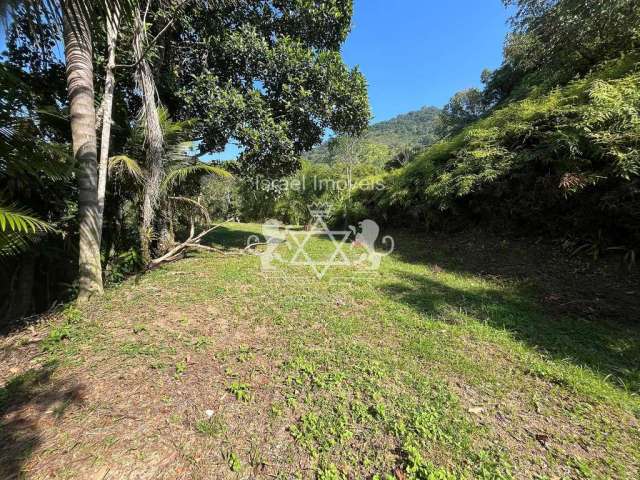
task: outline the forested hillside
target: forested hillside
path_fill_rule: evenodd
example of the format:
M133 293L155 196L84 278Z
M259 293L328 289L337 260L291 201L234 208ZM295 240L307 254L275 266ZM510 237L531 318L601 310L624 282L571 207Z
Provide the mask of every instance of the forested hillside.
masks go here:
M426 146L435 142L438 138L439 114L440 110L435 107L424 106L419 110L399 115L389 120L372 124L360 137L361 142L371 143L388 147L389 156L402 150L418 146ZM313 162L322 162L326 163L331 161L330 142L326 141L305 154L304 158Z
M378 178L386 187L380 190L362 189L335 216L371 216L384 222L431 228L463 228L477 224L513 228L522 233L564 238L568 248L598 256L605 253L620 253L629 266L634 264L640 235L640 3L622 0L605 1L555 2L512 1L517 11L506 45L503 65L495 71L482 73L484 88L468 90L455 95L443 110L442 123L448 137L419 153L409 163Z

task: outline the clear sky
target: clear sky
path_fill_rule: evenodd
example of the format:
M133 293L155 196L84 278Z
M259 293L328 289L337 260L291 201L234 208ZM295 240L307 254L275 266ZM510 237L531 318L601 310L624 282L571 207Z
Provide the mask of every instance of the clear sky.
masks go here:
M359 65L368 81L370 102L375 123L429 104L441 108L456 91L480 84L480 74L484 68L494 69L501 64L503 43L507 30L508 11L504 7L501 0L355 0L352 32L343 47L343 57L350 66Z
M354 0L354 14L352 31L342 49L343 57L349 66L359 66L368 81L370 103L375 123L428 105L442 107L456 91L480 85L480 74L484 68L494 69L501 64L503 42L508 29L507 21L509 14L500 0ZM209 158L229 159L236 156L238 149L230 145L226 151Z

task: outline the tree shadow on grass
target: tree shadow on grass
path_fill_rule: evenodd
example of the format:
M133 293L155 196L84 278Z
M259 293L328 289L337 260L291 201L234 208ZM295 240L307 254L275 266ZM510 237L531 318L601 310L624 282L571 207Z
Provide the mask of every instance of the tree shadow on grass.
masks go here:
M530 287L540 306L553 315L583 317L602 323L623 323L640 333L640 269L629 272L619 258L611 257L595 261L587 256L572 256L557 245L540 242L535 238L514 238L479 230L470 230L464 232L449 234L429 234L421 237L411 232L394 232L397 248L395 255L408 263L419 263L450 272L510 280Z
M24 475L23 468L30 456L42 443L42 426L47 415L55 421L63 416L68 407L76 403L82 403L83 386L70 380L55 379L54 374L57 367L56 363L50 363L40 368L32 369L9 380L0 390L0 444L2 448L0 452L0 478L7 479L20 478Z
M202 243L205 245L212 245L226 250L235 249L244 249L248 244L248 239L252 236L258 235L262 240L262 235L255 231L234 229L223 226L211 232L205 236Z
M624 387L632 392L640 392L640 336L638 330L627 325L616 323L605 323L569 316L551 316L532 301L530 289L524 286L508 286L503 289L486 286L468 286L456 288L438 280L439 273L421 275L396 270L397 282L384 285L380 289L395 301L408 305L418 312L443 321L455 321L458 312L501 330L507 330L518 340L538 351L544 351L553 358L570 361L576 365L585 366L605 377L618 387Z

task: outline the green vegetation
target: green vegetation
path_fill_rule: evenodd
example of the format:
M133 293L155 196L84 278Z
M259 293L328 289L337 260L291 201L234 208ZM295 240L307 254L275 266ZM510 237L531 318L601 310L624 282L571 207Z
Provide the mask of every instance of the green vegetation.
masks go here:
M0 255L7 271L1 282L0 322L4 323L47 309L56 302L102 295L103 287L163 261L163 257L191 235L205 231L219 215L233 215L228 196L214 209L206 194L224 189L232 174L239 179L258 176L277 178L297 172L301 155L320 142L326 128L339 134L356 135L366 128L370 116L365 79L358 69L346 67L339 52L351 26L352 1L340 0L310 4L298 0L219 3L201 1L140 3L130 0L69 0L1 3L5 52L0 52L0 184ZM236 164L218 165L201 161L201 156L222 151L231 140L243 147ZM181 250L165 258L179 258Z
M210 471L244 472L257 478L279 475L325 478L576 478L636 478L639 466L640 378L637 361L640 337L636 328L608 321L602 312L619 305L601 282L600 309L592 317L552 311L542 299L566 285L530 274L525 281L473 273L488 268L487 246L462 238L430 239L428 251L418 248L426 239L396 231L398 251L384 262L380 273L363 279L341 278L340 268L333 269L320 281L300 267L286 267L281 276L261 276L257 258L250 255L226 258L206 254L167 266L108 290L104 299L79 313L70 314L37 328L57 332L73 324L71 335L51 334L41 347L56 366L50 376L33 382L22 374L8 383L2 395L6 411L29 413L51 387L81 383L85 392L82 402L70 396L60 420L37 433L43 440L32 456L24 455L24 469L33 472L46 464L50 472L66 471L70 477L88 477L105 463L113 472L155 469L170 452L180 452L172 463L185 474ZM217 231L210 239L212 245L229 246L261 229L259 225L237 224ZM117 346L133 341L148 345L155 353L132 356ZM130 429L126 420L115 422L103 412L124 412L145 427ZM1 437L25 435L29 422L5 426ZM511 250L522 260L527 243L497 244L493 248ZM318 238L309 246L315 253L330 252L331 242ZM520 268L528 273L543 260L534 252ZM150 314L159 319L137 334L131 330ZM177 380L174 366L189 357L189 369ZM130 389L150 393L143 404L131 397ZM87 436L64 436L65 432L81 427ZM145 442L149 431L158 431L160 442ZM68 464L69 451L85 459ZM5 457L0 457L1 468L11 468ZM107 398L88 393L107 390ZM197 347L203 336L211 340Z
M382 148L386 153L385 158L381 159L383 164L390 156L408 148L430 145L438 139L439 109L432 107L424 107L419 110L400 115L389 120L372 124L360 135L359 141L366 146ZM334 141L330 140L306 153L303 157L313 163L334 163L336 159L331 148Z
M441 110L429 106L367 127L370 116L365 77L342 60L342 46L352 26L353 0L114 1L108 0L0 1L5 50L0 55L0 263L0 478L289 478L399 480L640 479L640 300L636 262L640 240L640 3L636 0L502 0L514 12L501 67L481 74L482 87L458 91ZM203 160L234 142L241 148L236 161ZM319 231L320 219L344 227L342 232ZM302 249L306 260L321 261L322 273L299 260ZM376 241L397 247L376 256ZM301 247L280 240L291 233Z
M494 72L483 72L484 91L470 90L456 94L442 112L443 133L450 136L417 154L407 165L376 178L386 186L380 190L364 189L349 197L349 203L334 213L339 220L345 212L357 217L370 216L381 221L402 225L417 224L427 228L463 228L470 223L513 228L524 234L534 232L552 237L564 237L573 252L588 251L595 257L608 253L619 253L631 268L635 260L640 231L638 204L640 116L640 55L637 50L638 28L628 19L640 17L638 3L626 1L606 2L543 2L513 1L519 8L513 34L509 37L503 66ZM606 32L601 31L602 19L624 14L625 20ZM584 38L587 31L601 32L574 49L575 37Z

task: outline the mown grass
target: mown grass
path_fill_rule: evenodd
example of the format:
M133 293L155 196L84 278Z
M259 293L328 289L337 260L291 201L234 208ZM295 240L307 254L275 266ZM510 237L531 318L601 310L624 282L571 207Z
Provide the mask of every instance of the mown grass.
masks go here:
M635 328L547 313L537 302L533 285L466 272L463 265L449 268L436 265L429 259L440 258L440 265L455 264L415 236L398 235L396 254L384 259L380 271L368 276L354 275L346 268L331 269L320 281L303 267L283 267L271 275L260 273L258 257L201 255L168 266L109 290L104 299L83 312L81 322L75 309L51 330L43 345L47 357L58 362L58 371L101 362L114 363L123 375L134 368L149 367L148 382L159 382L172 429L186 428L180 437L189 453L189 468L213 468L197 454L215 446L220 476L341 479L346 478L400 479L499 478L637 478L640 459L638 350L640 337ZM215 382L222 402L210 418L192 418L178 407L181 396L192 395L194 405L211 394ZM247 236L259 232L259 225L238 224L216 231L210 242L239 247ZM331 252L331 243L317 237L310 244L315 256ZM202 374L204 361L214 361L220 373ZM14 382L3 390L2 399L10 406ZM117 457L122 442L103 447ZM223 317L233 338L220 334ZM242 337L249 331L265 333L259 337ZM193 312L203 313L204 323L195 321ZM145 469L145 460L138 460L138 469ZM283 245L281 254L292 255Z

